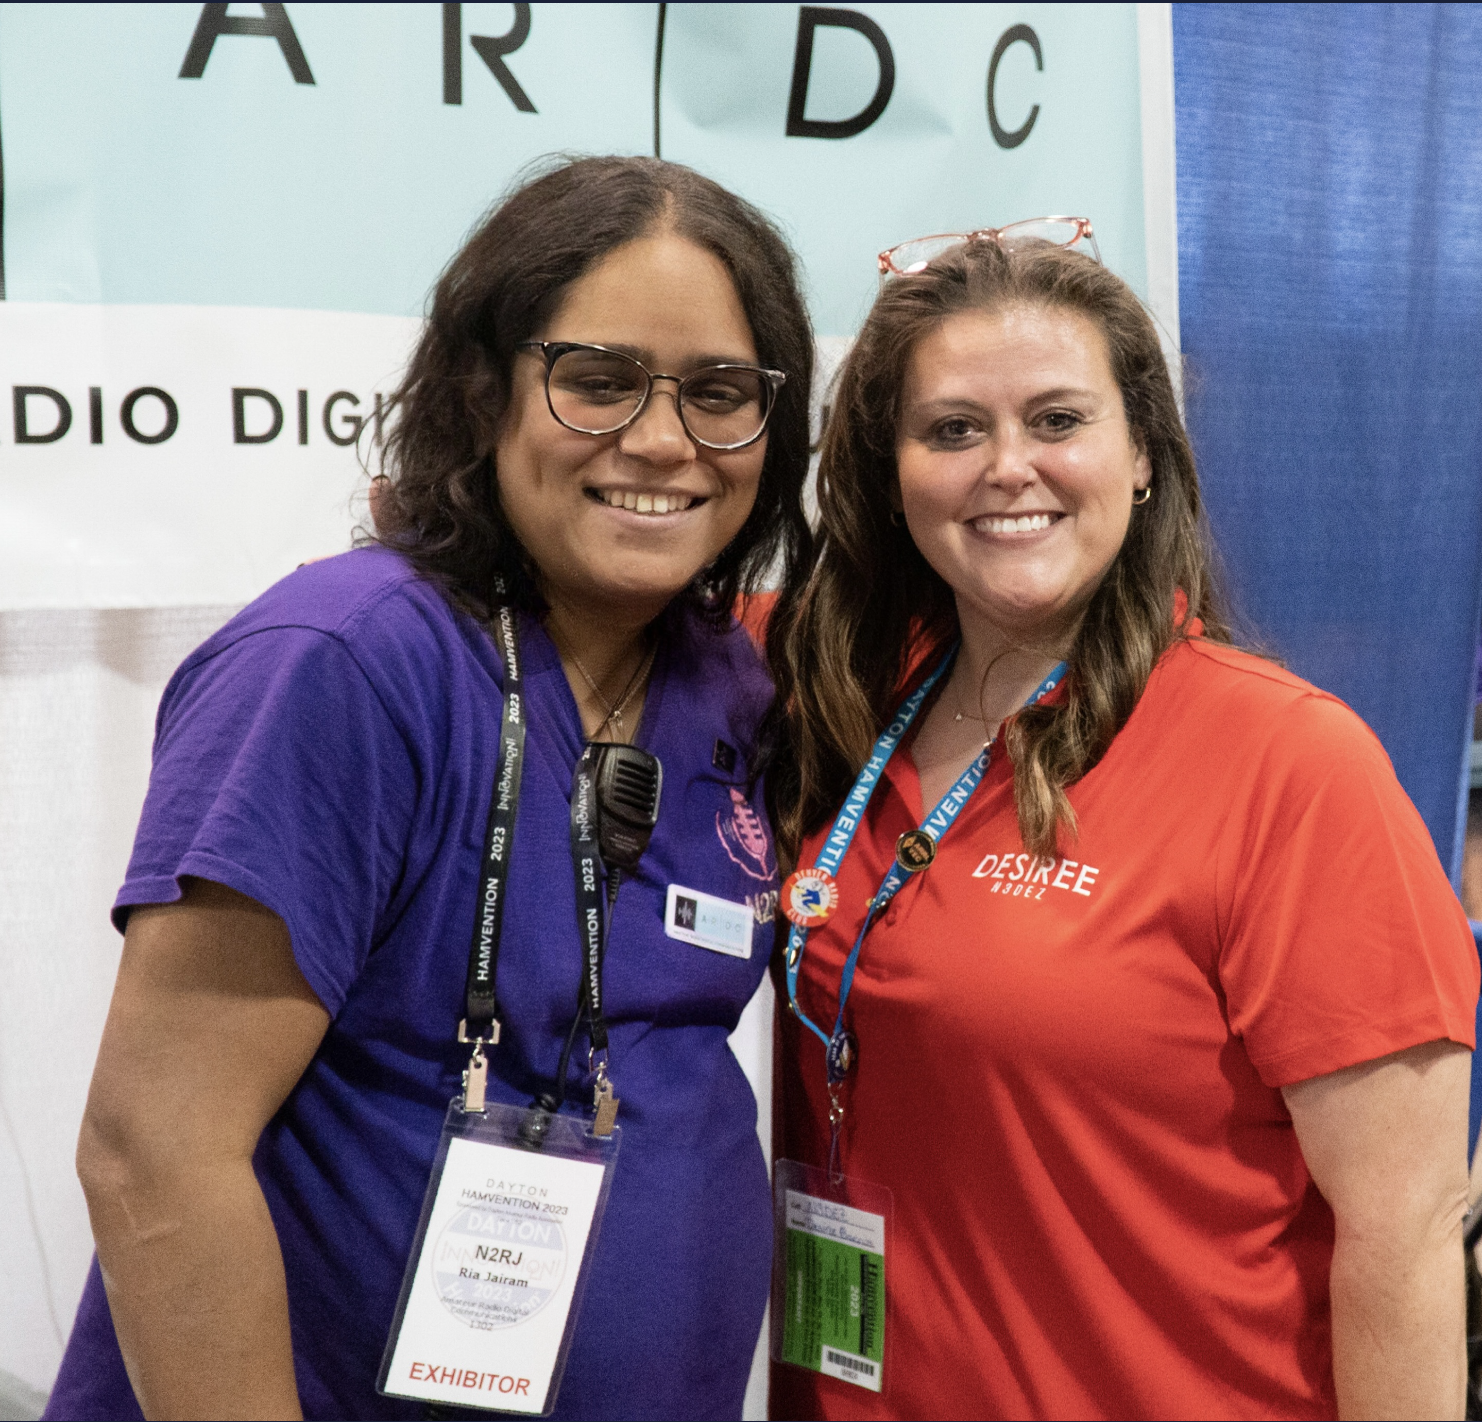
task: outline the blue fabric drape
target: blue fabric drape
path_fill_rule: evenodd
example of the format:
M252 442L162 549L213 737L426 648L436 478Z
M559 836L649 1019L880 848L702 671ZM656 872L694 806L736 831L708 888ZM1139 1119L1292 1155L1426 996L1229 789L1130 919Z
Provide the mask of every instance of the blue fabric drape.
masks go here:
M1460 5L1174 4L1181 334L1188 369L1187 408L1212 520L1237 606L1292 670L1345 699L1380 736L1455 882L1459 872L1466 749L1471 737L1482 556L1482 137L1482 8ZM1473 1082L1473 1141L1482 1094Z

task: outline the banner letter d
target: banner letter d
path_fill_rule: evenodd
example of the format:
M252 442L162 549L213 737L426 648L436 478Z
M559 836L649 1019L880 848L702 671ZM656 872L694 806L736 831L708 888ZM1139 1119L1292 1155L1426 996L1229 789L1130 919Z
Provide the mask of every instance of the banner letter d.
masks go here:
M282 430L284 418L281 404L271 392L258 388L240 388L234 387L232 391L234 444L265 444L275 439ZM249 435L247 428L246 402L250 399L266 402L271 412L271 422L267 432Z
M883 113L892 95L895 78L893 53L885 33L875 21L855 10L806 6L801 7L786 127L787 136L839 139L855 136L871 126ZM879 69L879 76L875 93L868 105L854 116L840 120L817 120L805 118L815 31L821 26L851 29L862 35L874 49Z

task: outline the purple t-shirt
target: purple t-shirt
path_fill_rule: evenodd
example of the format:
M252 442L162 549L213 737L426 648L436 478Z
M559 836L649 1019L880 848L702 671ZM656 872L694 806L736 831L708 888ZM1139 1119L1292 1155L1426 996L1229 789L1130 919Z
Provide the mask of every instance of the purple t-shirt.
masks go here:
M254 1162L283 1248L299 1391L307 1418L420 1418L423 1406L378 1396L374 1385L445 1112L469 1050L456 1045L481 853L498 753L503 667L493 639L392 552L366 548L304 568L276 585L191 655L168 684L159 713L150 786L115 920L121 927L131 905L176 901L184 874L228 885L274 910L288 926L297 963L333 1020L310 1067L263 1134ZM635 877L624 882L609 934L603 990L624 1139L584 1306L556 1410L559 1417L738 1417L767 1292L771 1235L769 1191L750 1088L726 1041L767 966L777 888L775 856L759 805L747 795L747 758L771 688L745 631L713 632L686 614L669 614L636 742L660 756L665 776L659 823ZM580 957L569 841L569 794L584 734L555 649L534 619L519 622L530 730L497 975L506 1031L491 1057L490 1096L523 1105L550 1082L578 999ZM138 1418L95 1262L46 1416L60 1418ZM756 921L750 960L721 955L666 936L662 916L670 882L752 905ZM569 1110L581 1109L575 1068Z

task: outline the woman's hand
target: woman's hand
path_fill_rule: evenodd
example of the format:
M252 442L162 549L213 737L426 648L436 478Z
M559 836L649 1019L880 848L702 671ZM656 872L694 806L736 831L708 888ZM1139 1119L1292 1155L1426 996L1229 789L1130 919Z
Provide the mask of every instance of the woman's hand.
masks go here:
M118 1340L135 1394L148 1418L300 1418L294 1373L284 1273L279 1243L251 1163L258 1136L306 1069L328 1026L328 1016L296 967L286 926L276 914L230 889L202 880L188 880L180 903L137 908L130 914L123 955L79 1139L78 1164Z
M1335 1216L1335 1243L1331 1274L1333 1363L1340 1418L1461 1418L1464 1413L1466 1369L1464 1288L1461 1234L1467 1199L1466 1145L1470 1052L1454 1042L1436 1041L1283 1089L1309 1171Z

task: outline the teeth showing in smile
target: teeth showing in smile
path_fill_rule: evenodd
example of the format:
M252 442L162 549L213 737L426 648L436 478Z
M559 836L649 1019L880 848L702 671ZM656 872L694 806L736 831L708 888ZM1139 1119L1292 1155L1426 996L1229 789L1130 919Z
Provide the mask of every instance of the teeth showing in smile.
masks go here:
M1037 514L1018 517L987 517L974 520L974 526L978 531L996 534L1039 531L1049 528L1054 520L1050 514Z
M692 496L677 494L650 494L616 490L594 490L596 498L614 508L621 508L645 514L663 514L680 512L688 509L696 502Z

